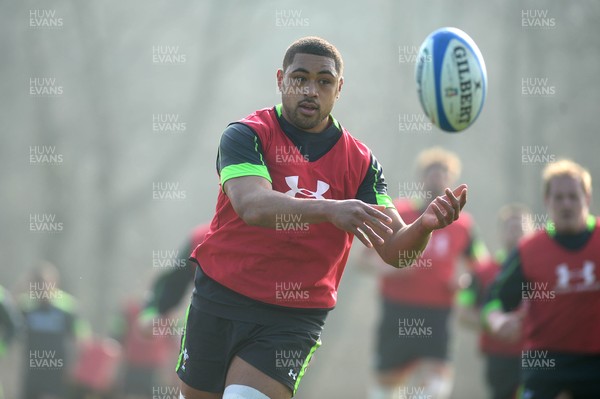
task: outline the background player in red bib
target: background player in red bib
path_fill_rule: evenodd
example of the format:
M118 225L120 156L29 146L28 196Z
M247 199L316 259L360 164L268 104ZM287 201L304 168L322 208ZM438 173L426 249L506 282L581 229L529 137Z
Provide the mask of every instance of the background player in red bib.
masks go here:
M167 315L179 306L193 281L194 273L194 264L188 261L189 256L194 249L203 241L209 229L209 224L205 223L195 227L190 234L181 249L177 251L178 256L175 261L177 266L158 275L154 280L151 287L149 297L140 313L139 318L140 327L144 330L147 335L151 335L152 323Z
M505 339L514 339L519 329L518 323L505 313L512 311L524 300L529 303L523 323L525 342L521 357L523 389L521 397L529 399L564 397L579 398L600 398L600 380L597 375L600 368L600 274L600 228L595 217L589 213L592 189L591 177L588 171L578 164L569 160L562 160L548 165L543 172L545 205L550 219L547 228L536 233L520 242L517 250L510 255L504 264L502 271L492 286L489 299L483 311L483 316L492 334Z
M378 334L376 367L378 384L370 393L371 399L388 399L419 394L425 397L440 398L449 397L452 387L452 368L447 358L450 335L448 326L456 287L456 278L459 262L464 258L472 269L476 262L484 257L487 252L484 245L475 235L473 220L468 213L462 212L459 219L446 228L434 233L426 249L412 265L403 270L396 270L383 267L380 260L371 256L365 260L381 272L380 289L382 300L382 311ZM417 157L416 166L420 184L411 185L411 190L400 189L402 197L393 202L403 220L408 223L414 222L436 197L444 192L445 187L453 184L460 175L461 163L456 154L438 147L423 150Z
M177 370L181 381L181 396L189 399L208 398L241 399L281 399L293 396L320 341L320 334L328 311L335 305L338 287L354 235L366 246L373 246L386 262L397 267L411 262L408 255L425 249L432 231L448 226L457 219L466 201L466 186L462 185L434 199L416 220L408 225L401 219L387 194L381 166L368 148L357 140L330 115L343 84L343 62L337 49L323 39L311 37L295 41L284 55L283 68L277 71L277 82L282 94L282 104L258 111L231 125L223 133L216 161L221 184L214 218L204 241L191 255L197 265L194 291L188 313Z
M480 310L486 298L489 287L500 271L501 264L506 259L507 255L515 250L520 239L526 234L532 231L531 215L527 208L519 204L511 204L501 208L498 214L499 231L502 248L495 255L482 262L465 280L464 285L457 296L458 319L469 328L480 329ZM492 399L505 399L514 398L520 381L520 375L521 353L523 345L520 333L517 340L508 342L497 339L491 336L485 331L480 331L479 342L479 348L485 357L485 377ZM524 308L511 313L518 325L523 317Z

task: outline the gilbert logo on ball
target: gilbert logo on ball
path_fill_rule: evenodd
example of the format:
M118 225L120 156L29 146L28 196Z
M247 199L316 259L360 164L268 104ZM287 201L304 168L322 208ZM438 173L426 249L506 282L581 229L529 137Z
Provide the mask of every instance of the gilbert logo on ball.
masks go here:
M482 55L474 41L464 32L456 28L447 27L436 30L428 36L420 47L416 67L416 78L419 97L422 106L425 113L434 124L446 132L456 132L464 130L476 120L482 110L487 89L487 73Z

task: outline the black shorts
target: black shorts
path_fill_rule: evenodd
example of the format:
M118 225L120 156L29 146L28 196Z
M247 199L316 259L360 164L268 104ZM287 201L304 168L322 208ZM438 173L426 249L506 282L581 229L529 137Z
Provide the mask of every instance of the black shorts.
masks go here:
M520 380L521 359L520 356L503 356L486 354L485 358L486 368L485 372L486 380L490 389L492 399L509 399L513 398L519 386Z
M268 325L222 318L202 311L191 305L188 310L185 332L183 336L177 371L179 378L188 385L198 390L210 392L223 392L228 368L234 356L238 356L262 372L285 385L295 394L296 391L314 352L321 345L320 336L322 328L311 322L304 322L298 317Z
M449 334L448 329L448 320L450 313L450 309L442 308L433 308L394 303L383 299L382 304L382 314L378 332L376 368L379 371L386 371L404 367L413 361L422 358L447 359Z
M543 367L536 367L535 362L532 367L522 364L522 374L523 384L519 398L532 399L539 399L554 398L562 391L569 392L573 399L600 399L600 355L581 355L547 352L544 356L544 362Z
M177 368L178 376L189 386L207 392L223 392L227 373L230 363L234 357L238 356L265 374L287 386L294 395L314 353L320 345L320 337L329 309L314 309L292 308L267 304L259 302L233 291L213 280L205 274L200 266L197 265L194 284L194 291L186 322L186 331L182 338L182 347Z

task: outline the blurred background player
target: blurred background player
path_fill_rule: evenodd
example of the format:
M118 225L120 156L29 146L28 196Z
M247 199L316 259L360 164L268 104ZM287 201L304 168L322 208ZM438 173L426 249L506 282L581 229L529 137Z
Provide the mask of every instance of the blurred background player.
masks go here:
M167 364L173 379L176 379L170 359L176 356L178 345L174 347L172 343L173 333L181 326L173 326L168 323L169 315L175 310L192 286L195 269L195 264L187 262L190 254L203 240L209 228L209 224L202 224L194 228L183 246L177 253L178 257L174 259L171 267L157 276L152 284L148 299L142 304L134 300L129 300L124 304L122 312L116 320L113 330L113 334L122 343L123 353L124 372L118 388L119 395L130 398L145 398L152 397L152 387L161 381L161 373ZM168 375L164 380L169 380Z
M476 236L472 217L464 210L456 222L442 230L435 231L426 249L413 265L402 270L390 269L374 256L367 256L366 261L370 266L381 272L380 291L382 302L382 314L377 336L377 385L370 393L372 399L386 399L407 396L417 391L434 398L449 397L452 387L452 372L448 358L448 343L450 338L448 328L449 318L457 285L455 276L460 258L468 262L470 268L487 254L485 246ZM431 200L444 193L445 188L453 185L460 175L461 165L459 158L453 153L438 147L423 150L417 157L416 168L421 184L412 185L410 190L402 190L401 196L406 196L411 198L399 198L394 204L403 220L411 224L426 208Z
M0 360L6 355L9 345L15 336L21 325L21 320L19 312L9 292L4 287L0 286ZM0 399L4 399L2 384L4 381L0 380Z
M178 352L178 341L174 346L174 337L184 327L177 325L172 325L171 321L177 321L177 318L170 318L170 314L175 310L192 286L195 268L195 264L188 262L189 255L203 240L209 228L209 223L196 226L182 247L177 253L177 259L173 259L172 266L157 276L152 284L148 299L142 302L135 299L128 300L124 303L122 311L115 320L112 331L113 336L121 343L122 373L114 389L118 398L137 399L153 397L153 387L175 384L176 375L173 371L171 360ZM105 352L115 352L110 343L99 341L95 352L101 349ZM106 358L106 354L98 355L94 352L94 356ZM164 376L165 369L170 371Z
M520 334L515 341L502 341L494 338L480 328L481 321L480 314L480 309L484 302L490 285L500 271L500 266L516 248L520 239L533 230L530 212L525 206L518 204L511 204L502 207L498 213L498 231L500 236L501 248L494 257L489 258L478 265L474 272L467 275L464 284L457 296L457 310L459 320L462 324L480 331L479 342L479 349L484 354L486 367L485 376L489 389L491 399L507 399L515 397L520 380L521 352L523 343ZM516 326L521 322L524 309L512 312Z
M24 354L24 367L22 393L23 399L51 399L64 398L68 392L70 360L74 357L75 341L88 337L90 332L88 325L77 316L76 299L59 288L59 271L51 264L45 261L33 271L29 286L29 291L19 296L19 305L23 313L25 331Z
M121 399L121 395L116 395L116 383L119 372L119 367L121 360L121 345L115 339L99 336L87 338L78 347L78 355L73 368L72 377L72 383L73 385L69 399Z
M195 270L195 264L188 262L188 259L195 248L204 241L205 236L209 229L210 223L198 225L194 228L186 242L178 253L179 258L175 262L177 266L172 268L158 276L152 285L150 296L146 302L140 315L140 321L148 333L151 329L151 325L153 320L167 314L177 307L193 283Z
M591 174L579 164L569 160L561 160L547 165L543 172L544 201L550 220L546 228L521 241L516 249L503 264L502 271L492 285L489 298L483 310L483 316L492 334L502 339L515 339L519 332L519 324L507 313L517 308L524 298L528 301L528 308L523 321L525 343L521 358L523 389L521 398L531 399L565 397L576 398L600 398L600 271L600 229L597 218L589 213L592 190Z
M118 389L120 398L127 399L153 399L153 388L165 383L161 378L162 367L176 355L178 350L178 343L176 339L178 327L173 325L168 318L154 317L150 331L144 331L144 327L138 322L142 308L142 302L131 298L124 304L122 315L116 321L114 335L122 345L123 369L122 380Z

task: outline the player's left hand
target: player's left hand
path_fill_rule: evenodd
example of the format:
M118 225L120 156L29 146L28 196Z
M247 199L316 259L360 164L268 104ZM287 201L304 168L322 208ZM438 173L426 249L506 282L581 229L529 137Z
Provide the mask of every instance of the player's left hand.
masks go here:
M466 203L467 197L467 184L462 184L453 190L446 188L445 195L436 197L429 205L421 216L421 222L423 227L430 231L443 228L447 226L459 218L461 211Z

